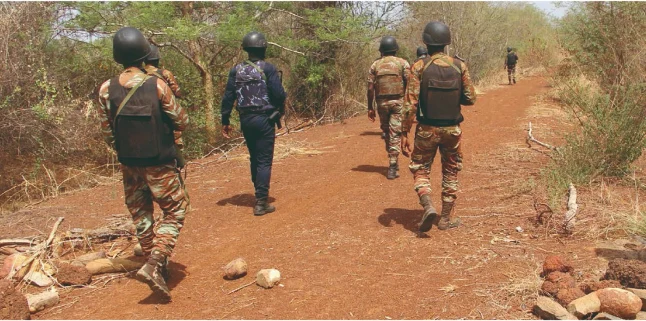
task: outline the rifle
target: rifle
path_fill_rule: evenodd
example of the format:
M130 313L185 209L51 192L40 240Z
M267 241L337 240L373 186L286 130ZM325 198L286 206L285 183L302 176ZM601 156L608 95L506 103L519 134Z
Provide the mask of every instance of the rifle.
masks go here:
M280 112L277 110L273 112L269 117L270 120L275 122L278 128L278 129L282 129L282 125L280 120L281 116ZM283 78L282 76L283 74L281 69L279 72L278 70L280 80L282 85Z

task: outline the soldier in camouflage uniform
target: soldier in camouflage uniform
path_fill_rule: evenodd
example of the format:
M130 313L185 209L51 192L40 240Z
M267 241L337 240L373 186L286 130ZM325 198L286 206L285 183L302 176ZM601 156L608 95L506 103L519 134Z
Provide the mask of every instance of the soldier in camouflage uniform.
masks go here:
M415 61L413 62L415 63L420 60L425 59L427 56L428 58L428 51L426 47L424 46L419 46L416 51L417 57Z
M166 69L160 68L159 67L160 60L161 56L158 47L150 43L151 52L145 60L145 70L148 75L156 77L165 81L170 88L176 98L181 98L180 87L175 77L171 71ZM182 150L184 146L182 136L181 137L182 131L174 131L174 135L176 144Z
M476 97L466 64L457 58L452 58L444 54L444 47L450 43L451 39L449 28L441 22L429 22L423 31L423 38L430 56L417 62L411 68L411 75L408 85L403 111L402 137L401 142L403 154L408 157L411 151L407 135L416 116L418 123L409 167L414 176L414 185L424 210L424 214L419 228L420 232L426 232L430 230L438 214L431 202L430 167L439 148L442 166L442 209L440 218L437 224L440 231L459 226L460 220L451 218L458 188L457 173L462 169L461 136L462 131L459 124L464 120L460 110L462 105L474 105Z
M381 129L385 135L385 144L389 159L389 167L387 175L387 179L394 179L399 177L398 170L398 156L400 153L400 146L402 106L404 93L409 76L409 63L404 59L394 56L399 48L394 37L390 36L386 36L382 38L379 49L382 55L382 57L374 62L370 68L368 78L368 89L367 93L368 103L368 116L371 121L375 122L375 111L373 105L373 101L376 97L377 110L380 118Z
M506 49L508 53L505 59L505 62L504 67L507 71L508 73L508 77L509 85L512 85L512 80L514 85L516 82L515 74L516 72L516 66L517 62L519 59L517 55L510 46Z
M150 52L149 44L139 30L129 27L118 30L113 39L113 52L115 61L123 65L125 69L120 75L103 83L99 90L99 114L103 136L108 145L116 151L122 170L126 205L132 216L136 230L136 235L148 260L146 264L137 272L137 278L149 285L152 290L170 300L170 292L166 284L167 270L167 262L175 246L189 206L188 196L177 166L177 152L172 131L183 131L188 124L188 115L177 103L171 89L163 80L148 76L143 71L143 60ZM161 220L155 223L153 215L153 201L159 205L163 213Z

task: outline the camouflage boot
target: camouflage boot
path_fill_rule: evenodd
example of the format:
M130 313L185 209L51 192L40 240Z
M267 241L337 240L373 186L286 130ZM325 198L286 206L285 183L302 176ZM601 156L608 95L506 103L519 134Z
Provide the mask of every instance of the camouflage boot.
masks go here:
M167 263L167 258L159 253L155 251L149 258L146 264L137 272L136 277L138 280L147 284L153 292L163 296L166 300L170 301L171 299L170 291L165 281L164 274L168 274L166 267Z
M442 210L440 219L438 223L438 229L442 230L446 230L452 228L456 228L460 226L461 222L460 218L451 218L452 211L454 206L454 202L442 202Z
M256 200L256 204L253 211L255 216L261 216L275 211L275 207L267 203L267 198L260 198Z
M434 222L437 216L437 211L433 206L429 195L425 194L420 197L420 205L422 205L424 209L424 213L421 224L420 223L419 230L421 232L427 232L431 229Z
M391 163L388 170L387 175L387 179L391 180L399 177L399 173L398 172L399 168L398 163Z

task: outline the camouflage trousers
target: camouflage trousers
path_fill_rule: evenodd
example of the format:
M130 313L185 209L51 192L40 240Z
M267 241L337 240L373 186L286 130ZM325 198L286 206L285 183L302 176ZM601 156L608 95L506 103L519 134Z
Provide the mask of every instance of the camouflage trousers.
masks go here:
M515 81L516 65L509 65L508 67L507 65L508 79L511 84L512 80L514 80Z
M460 144L461 136L461 129L459 125L444 127L437 127L418 123L409 168L413 174L415 189L420 197L425 194L430 195L431 191L430 176L430 169L438 149L440 151L442 167L442 202L454 202L457 197L458 184L457 175L462 168L462 156Z
M158 166L140 167L133 167L122 165L125 202L132 216L136 231L136 235L145 253L157 252L168 257L172 252L176 244L180 231L183 227L185 216L190 207L189 200L180 172L172 163ZM162 211L161 219L156 223L153 214L153 201L157 203Z
M377 100L377 110L379 117L381 130L386 134L385 147L389 157L389 162L392 164L397 163L398 156L400 153L401 148L400 144L401 140L401 135L402 109L403 101L400 99L396 100Z

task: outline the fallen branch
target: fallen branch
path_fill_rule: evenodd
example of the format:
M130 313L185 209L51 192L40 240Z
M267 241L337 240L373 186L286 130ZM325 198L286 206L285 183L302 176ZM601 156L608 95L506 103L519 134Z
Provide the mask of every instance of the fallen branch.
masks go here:
M64 219L64 217L59 217L55 223L49 235L48 239L44 242L36 245L35 249L35 253L29 258L22 263L20 267L12 271L7 275L6 279L11 280L15 275L17 273L25 267L29 266L28 271L31 270L31 265L34 260L38 257L44 257L48 251L51 241L52 241L59 226Z
M541 146L546 148L560 153L560 151L555 147L549 144L541 142L534 138L533 134L532 133L532 126L531 122L529 122L528 129L528 135L526 139L526 142L530 148L532 147L530 143L531 142L533 142Z
M231 294L236 292L240 290L256 283L256 281L254 280L235 289L234 289L227 293L230 294Z
M568 209L565 214L564 221L564 228L566 232L570 233L574 227L575 223L575 217L577 213L578 208L577 199L577 192L573 184L571 182L569 185L569 196L567 206Z
M1 240L0 241L0 247L6 246L23 245L28 245L30 246L36 242L34 240L24 239L3 239Z

